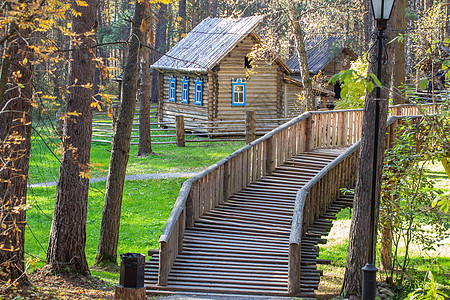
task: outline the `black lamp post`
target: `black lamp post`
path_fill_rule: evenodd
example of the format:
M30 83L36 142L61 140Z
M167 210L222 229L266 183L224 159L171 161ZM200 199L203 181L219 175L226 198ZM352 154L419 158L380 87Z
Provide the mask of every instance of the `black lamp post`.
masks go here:
M363 267L362 298L364 300L371 300L375 299L377 289L376 280L376 274L378 270L375 266L375 254L374 256L376 231L375 223L377 191L378 165L379 130L380 116L380 106L379 102L381 97L381 87L376 87L375 108L374 148L373 159L373 167L371 193L370 229L369 242L369 256L368 263ZM395 0L371 0L372 8L378 31L377 34L377 43L378 45L377 54L372 56L376 59L368 62L373 63L377 62L377 77L381 82L381 73L382 63L386 63L387 56L382 54L384 47L383 42L385 38L384 30L386 29L388 19L390 18L393 6Z

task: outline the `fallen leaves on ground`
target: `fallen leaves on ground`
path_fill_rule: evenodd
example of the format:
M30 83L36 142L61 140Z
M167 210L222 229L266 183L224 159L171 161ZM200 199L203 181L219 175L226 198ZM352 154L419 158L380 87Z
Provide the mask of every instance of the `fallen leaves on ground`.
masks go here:
M23 300L34 299L38 300L59 299L114 299L114 287L109 283L100 280L90 276L82 276L74 274L55 274L45 267L37 270L28 276L30 287L15 287L11 288L6 292L0 288L0 300Z

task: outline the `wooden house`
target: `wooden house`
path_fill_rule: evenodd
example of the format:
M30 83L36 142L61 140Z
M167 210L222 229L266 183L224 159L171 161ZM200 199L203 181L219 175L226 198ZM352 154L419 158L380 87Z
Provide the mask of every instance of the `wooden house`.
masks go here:
M333 75L350 68L350 62L356 59L357 55L349 48L343 45L344 41L342 37L333 36L326 38L316 37L306 42L307 56L307 61L310 75L314 76L321 73L321 77L320 80L327 90L334 92L333 96L327 99L331 100L340 98L340 87L339 83L335 84L326 84ZM286 62L287 66L291 69L293 78L301 78L301 72L297 55L295 54Z
M253 47L262 42L254 32L261 20L261 15L243 18L208 18L203 21L189 33L167 53L151 66L160 72L160 98L158 112L159 122L173 122L176 115L184 115L187 128L198 130L207 127L210 133L213 122L226 121L230 122L225 131L234 131L235 127L232 122L238 120L242 121L245 117L245 111L250 110L255 111L257 125L265 120L277 120L291 116L285 103L296 101L303 83L290 77L291 71L281 59L275 57L268 63L264 61L251 62L248 56Z

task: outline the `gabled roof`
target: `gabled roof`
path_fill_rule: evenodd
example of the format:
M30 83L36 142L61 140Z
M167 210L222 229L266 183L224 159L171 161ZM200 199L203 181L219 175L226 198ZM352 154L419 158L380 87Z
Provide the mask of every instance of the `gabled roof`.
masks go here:
M262 15L243 18L208 18L204 20L198 25L155 63L151 67L155 69L166 70L174 70L196 72L206 72L212 69L218 63L242 40L255 29L262 19Z
M316 74L322 70L339 55L342 51L346 50L346 52L354 58L356 58L355 54L349 49L343 46L343 37L329 37L324 39L322 38L315 38L309 41L305 45L306 49L311 49L306 53L309 72L312 74ZM293 55L286 63L289 68L295 73L301 73L297 54Z

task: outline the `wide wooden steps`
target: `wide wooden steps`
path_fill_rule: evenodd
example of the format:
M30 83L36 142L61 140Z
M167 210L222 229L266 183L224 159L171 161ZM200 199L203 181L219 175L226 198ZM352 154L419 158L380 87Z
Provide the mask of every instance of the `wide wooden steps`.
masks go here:
M194 227L186 229L183 241L183 250L176 259L169 275L167 286L157 286L159 254L154 252L145 269L145 282L148 294L192 293L200 294L245 295L288 296L287 292L288 258L290 227L296 192L345 149L323 149L298 155L287 161L270 175L265 177L230 197L228 201L220 205L196 221ZM317 243L323 242L322 236L328 232L332 225L330 218L344 207L351 205L351 197L343 196L333 202L325 213L310 228L302 240L302 264L301 291L300 297L315 298L314 290L318 288L321 272L316 267L318 263L328 263L318 259Z

